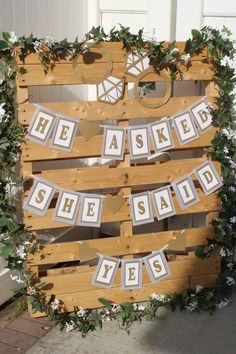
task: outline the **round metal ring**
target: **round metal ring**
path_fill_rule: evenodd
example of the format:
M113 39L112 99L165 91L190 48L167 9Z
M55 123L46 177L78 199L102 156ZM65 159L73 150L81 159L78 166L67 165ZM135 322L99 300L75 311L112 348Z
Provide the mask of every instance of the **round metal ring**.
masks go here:
M89 48L88 50L95 48L101 49L100 50L100 51L107 59L107 66L106 70L103 74L103 75L96 79L90 79L85 77L81 72L79 68L79 64L78 61L81 54L78 54L76 58L74 59L72 64L74 70L82 83L91 84L97 84L104 80L107 76L111 74L113 66L112 63L112 56L110 52L106 49L97 44L92 44Z
M150 103L144 100L139 94L139 87L138 85L141 79L142 79L150 73L155 73L154 68L150 67L150 68L141 73L137 78L134 85L134 95L136 100L142 105L148 108L157 108L163 105L169 100L171 93L172 88L171 83L171 81L169 76L164 70L160 71L161 72L156 74L160 76L161 76L166 84L166 92L164 96L159 98L155 98L158 100L154 103Z

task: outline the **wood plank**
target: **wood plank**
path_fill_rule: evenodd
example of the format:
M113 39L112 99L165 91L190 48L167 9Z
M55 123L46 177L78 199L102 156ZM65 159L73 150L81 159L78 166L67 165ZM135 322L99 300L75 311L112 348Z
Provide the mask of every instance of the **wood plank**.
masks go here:
M173 198L176 210L176 215L186 215L194 213L198 213L214 211L219 211L221 203L217 197L217 193L211 194L210 196L206 196L202 191L198 189L197 191L200 197L200 201L186 209L181 209L177 201L176 197ZM57 222L52 220L54 209L48 209L48 210L43 218L39 216L28 211L24 211L24 223L32 230L48 229L60 227L68 227L68 224ZM126 221L131 220L130 209L128 202L126 202L114 215L108 210L104 208L102 215L102 223L121 221Z
M57 294L57 296L61 294L67 294L76 292L80 292L92 290L96 290L98 288L92 284L92 280L94 273L95 269L93 269L89 272L83 273L78 273L64 274L56 276L46 276L40 278L41 282L45 282L47 283L43 290L48 297L51 294ZM218 256L210 257L206 259L202 260L196 257L188 259L188 255L186 258L181 261L168 262L171 272L171 276L167 278L170 280L179 279L187 277L198 276L208 274L217 274L220 270L220 257ZM119 268L115 277L114 282L112 288L117 288L121 286L121 268ZM146 268L143 264L143 275L142 273L143 287L146 283L150 283L150 278L147 272Z
M57 65L45 75L43 66L41 64L29 65L23 65L27 71L25 74L20 76L18 80L19 86L30 86L53 85L58 85L81 84L82 82L80 78L73 68L72 63L63 64ZM210 64L199 61L194 61L188 69L185 65L180 65L180 69L182 73L182 80L213 80L214 74L211 69L212 65ZM92 63L90 64L82 64L78 67L81 73L89 80L96 80L100 82L107 68L107 63ZM132 76L124 73L124 63L113 63L112 74L113 75L124 78L126 82L133 82L137 80ZM140 81L144 82L153 81L163 81L162 77L154 73L150 73Z
M129 253L135 254L143 252L149 252L154 249L159 249L165 246L168 241L175 236L179 230L174 230L172 231L164 231L142 234L128 236L124 238L116 237L111 237L86 240L86 242L89 246L97 249L100 253L112 256L119 255L125 255ZM59 262L76 261L80 260L78 241L70 242L47 244L43 246L42 250L40 250L33 255L31 254L28 255L28 264L33 265L53 264ZM207 243L207 238L214 238L214 230L212 226L187 229L186 234L187 240L186 247L193 247Z
M214 287L216 284L217 274L211 274L207 275L192 277L188 277L180 279L170 280L164 280L158 283L154 284L146 284L142 289L136 290L125 291L120 288L104 289L99 289L91 291L80 292L67 294L61 294L59 298L66 306L66 311L73 311L75 306L80 306L84 308L99 308L104 306L98 301L98 298L102 297L107 299L115 303L132 302L137 302L146 301L150 297L152 293L161 294L166 294L179 293L183 292L187 288L194 288L200 284L204 287ZM36 312L31 315L34 317L40 317L44 316L44 313Z
M98 45L102 48L109 51L111 53L113 62L124 62L126 57L127 51L123 46L123 43L119 42L105 42ZM38 54L29 54L26 58L24 62L21 61L19 57L17 57L17 64L20 65L24 64L31 65L40 63L40 59ZM107 62L106 54L104 56L99 49L92 48L94 49L89 50L95 53L100 53L100 55L95 57L92 54L92 59L96 59L96 62ZM202 60L207 58L207 48L201 53L192 57L191 56L191 60ZM184 53L185 42L176 42L176 46L179 50L181 55ZM89 56L85 55L84 57L82 56L79 57L79 62L81 63L85 61L89 60ZM68 63L68 57L67 59L63 59L55 62L58 66L59 63ZM165 48L170 43L168 42L164 43ZM143 50L146 51L146 49L144 46Z
M108 104L96 101L82 101L66 102L44 103L40 104L61 114L70 116L71 118L82 119L93 121L123 120L128 119L134 119L153 118L155 119L173 115L183 111L189 108L193 104L204 96L187 96L185 97L171 97L165 105L157 108L147 108L143 106L135 99L124 99L117 102L115 106ZM18 118L21 124L25 125L29 125L32 116L35 109L34 105L30 103L21 104L18 109ZM150 98L146 101L151 103L155 102L155 98ZM213 101L213 97L208 97L207 100L212 103Z
M206 158L190 158L192 159L172 160L156 165L147 165L117 168L106 166L92 167L74 168L57 170L46 170L34 175L46 179L62 188L72 189L80 191L87 190L93 190L118 187L131 186L139 186L162 183L170 183L176 179L192 172L194 168L198 167L202 163L206 161ZM214 160L214 165L220 174L220 163L215 161Z
M43 146L31 141L27 140L25 144L23 144L22 149L22 160L26 162L27 161L42 161L49 160L74 158L83 157L92 157L101 156L102 144L103 136L99 135L94 137L87 141L82 137L76 137L74 142L73 149L71 153L50 148L51 139L49 142L49 146ZM173 150L179 150L194 149L202 147L207 147L211 145L211 142L215 135L218 129L213 127L212 129L203 134L197 139L187 144L183 145L180 144L175 131L173 131L173 138L175 146ZM129 150L127 141L125 147L126 154ZM153 152L153 145L151 142L151 149Z

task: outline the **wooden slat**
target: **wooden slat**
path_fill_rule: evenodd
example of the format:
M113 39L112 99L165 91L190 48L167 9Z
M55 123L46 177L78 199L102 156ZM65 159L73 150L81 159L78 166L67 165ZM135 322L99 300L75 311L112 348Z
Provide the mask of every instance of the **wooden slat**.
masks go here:
M46 170L39 174L35 174L35 175L46 179L60 187L70 189L82 191L83 190L92 190L116 187L131 186L165 183L169 183L183 176L192 172L192 170L207 160L204 158L191 158L193 159L175 160L167 161L158 165L148 165L118 168L106 166L78 168L55 170L48 171ZM220 163L214 161L214 165L220 174Z
M168 241L175 236L179 230L175 230L171 231L163 231L145 234L140 234L123 238L117 237L113 237L85 240L86 244L99 250L99 253L112 256L119 255L125 255L129 253L135 254L149 252L155 249L159 249L165 246ZM70 242L47 244L43 246L42 250L40 250L33 255L31 254L28 255L28 264L33 265L53 264L60 262L76 261L80 260L78 242ZM186 247L193 247L207 243L207 238L210 239L214 237L214 230L212 226L205 227L186 229L186 236L187 240Z
M116 120L131 119L154 118L154 119L173 115L183 111L189 108L193 104L204 96L187 96L185 97L171 97L165 105L157 108L147 108L141 105L137 100L125 99L118 101L115 106L105 103L94 101L57 102L55 103L42 103L40 104L61 114L70 116L71 118L82 119L93 121L101 121ZM32 117L35 107L33 104L27 103L19 106L18 111L18 118L22 125L28 125ZM152 103L156 101L155 98L150 98L146 101ZM214 98L208 97L208 101L212 103Z
M161 294L181 293L187 288L194 288L200 284L204 287L214 287L216 284L217 274L211 274L207 275L192 277L191 278L187 277L173 280L164 280L158 283L154 284L145 284L145 287L139 290L135 290L125 291L120 288L104 289L99 289L91 291L80 292L67 294L62 294L58 297L66 306L66 310L70 312L74 310L74 306L80 306L84 308L99 308L103 306L98 300L98 298L102 297L107 299L115 303L132 302L139 302L146 301L150 297L152 293ZM45 314L39 312L31 313L32 317L41 317L45 315ZM49 300L49 297L46 299Z
M196 190L199 194L200 200L199 202L191 206L186 209L181 209L177 201L176 197L173 198L176 210L176 215L185 215L193 213L197 213L214 211L218 211L220 208L220 201L217 197L217 193L211 194L210 196L206 196L201 190ZM68 225L61 222L52 221L54 209L48 209L47 213L45 214L43 218L39 216L28 211L24 211L24 220L25 224L33 230L48 229L59 227L68 227ZM102 215L102 221L103 223L119 221L124 221L131 220L130 207L127 201L117 212L114 216L109 210L104 207Z
M74 273L62 275L41 277L41 281L47 283L44 289L46 295L51 295L49 294L55 293L58 295L67 293L71 293L79 291L81 292L91 290L95 290L98 288L92 284L92 280L94 273L95 269L93 269L89 272L81 273ZM188 259L188 255L184 260L180 261L168 262L171 271L171 275L167 280L179 279L187 277L204 275L205 274L217 274L220 270L220 257L216 256L203 260L197 258L193 259L193 258ZM113 288L120 287L121 283L121 268L119 268L113 283ZM143 266L143 272L142 276L143 284L150 283L150 278L148 274L145 266Z
M49 147L40 145L34 142L28 140L22 147L22 161L42 161L49 160L74 158L83 157L92 157L101 156L101 153L103 136L99 135L94 137L87 141L82 137L76 137L74 143L72 152L69 153L64 151L56 150ZM217 130L216 128L213 128L207 132L203 134L197 139L187 144L183 145L180 144L176 134L173 130L173 138L175 146L173 150L178 150L193 149L202 147L206 147L210 146L212 140ZM125 151L128 152L128 144L126 141ZM152 144L151 145L151 149L153 149Z
M53 71L49 71L46 76L42 64L28 65L23 65L27 71L24 75L19 77L19 86L30 86L53 85L82 84L80 78L73 69L72 63L65 64L61 64L54 67ZM182 72L182 80L212 80L214 75L213 71L211 69L211 65L200 61L196 61L188 68L181 64L180 69ZM107 63L94 63L90 64L83 64L79 65L80 72L89 80L98 80L99 83L102 77L106 71ZM113 63L112 75L124 78L126 82L133 82L137 80L134 77L124 73L124 63ZM146 82L149 81L163 81L162 77L158 75L150 73L140 81Z
M124 45L120 42L107 42L99 44L100 47L105 49L109 51L111 53L113 62L124 62L126 57L127 51L123 46ZM38 54L29 54L26 58L23 64L19 57L17 57L17 64L20 65L26 64L31 65L40 63L40 59ZM106 56L102 54L100 50L94 48L89 50L96 53L100 53L101 55L95 57L96 61L96 63L98 62L102 63L103 62L107 62L107 60ZM194 60L201 60L206 58L207 56L207 51L206 49L201 53L199 54L192 57L191 56L191 61ZM185 42L177 42L175 47L178 47L180 54L185 52L184 51ZM85 57L81 56L79 58L79 62L81 63L85 61L83 60L88 60L88 55L83 56ZM58 62L54 62L58 65L61 63L66 63L68 62L68 58L66 59L62 59ZM169 42L165 42L165 46L167 46ZM145 51L145 47L142 49ZM91 59L94 59L93 55Z

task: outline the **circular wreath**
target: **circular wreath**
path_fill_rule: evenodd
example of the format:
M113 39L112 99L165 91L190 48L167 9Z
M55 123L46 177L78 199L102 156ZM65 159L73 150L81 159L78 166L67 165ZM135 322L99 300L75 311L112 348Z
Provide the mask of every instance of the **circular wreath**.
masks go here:
M158 318L158 308L163 307L173 309L180 308L191 312L196 311L212 311L217 307L222 307L230 303L230 293L235 285L236 277L235 251L236 239L236 218L235 214L236 206L236 155L235 151L236 139L234 115L233 90L236 80L234 75L233 58L235 51L235 44L230 38L231 33L224 27L222 31L205 26L201 31L192 30L192 37L186 41L184 53L180 53L174 42L170 43L152 41L144 42L142 29L136 34L130 33L129 28L122 27L118 30L112 29L109 34L104 33L102 27L94 28L86 34L85 39L79 43L77 39L73 43L66 40L57 43L51 36L39 39L32 35L17 37L14 32L4 32L0 41L0 157L1 178L0 191L1 208L0 225L0 256L4 257L11 274L11 278L22 284L22 288L17 293L26 296L33 310L44 312L51 319L59 323L61 329L66 328L67 332L77 328L83 335L97 328L101 328L104 321L117 319L120 325L128 330L132 323L143 319L153 320ZM77 308L71 313L62 312L64 305L53 294L47 301L42 288L46 284L36 283L33 276L25 267L25 261L28 253L35 252L42 246L36 242L32 242L32 234L17 218L17 199L24 182L22 179L15 178L15 174L25 130L15 118L16 114L15 99L16 91L15 80L17 75L25 74L26 70L23 66L18 69L16 62L17 54L23 61L30 53L38 53L40 59L45 71L49 70L56 60L66 58L72 61L78 54L82 54L89 50L91 39L96 44L106 41L121 41L126 49L134 47L139 52L145 44L148 56L158 67L160 71L166 69L170 71L172 79L181 78L181 65L191 66L191 57L200 53L207 47L209 56L205 59L212 61L215 79L220 95L215 98L215 107L211 109L214 125L220 128L213 139L209 155L220 162L222 167L222 176L224 184L219 193L222 204L220 217L212 222L216 232L216 238L209 240L207 246L197 248L196 255L202 258L208 257L214 249L219 247L222 260L222 270L218 280L219 285L215 288L203 288L200 284L195 289L187 289L181 294L167 294L161 295L151 294L145 305L128 303L114 304L105 299L98 299L105 306L99 310L88 310L81 308Z

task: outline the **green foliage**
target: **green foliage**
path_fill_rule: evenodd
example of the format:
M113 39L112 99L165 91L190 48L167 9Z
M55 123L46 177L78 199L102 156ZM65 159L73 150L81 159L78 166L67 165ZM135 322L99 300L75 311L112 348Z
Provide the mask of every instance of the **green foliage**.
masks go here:
M0 195L0 256L4 257L14 279L23 284L22 288L16 290L14 296L26 296L34 311L42 312L59 324L60 328L69 330L76 329L84 336L91 331L102 327L104 321L116 319L121 327L128 331L134 322L143 320L152 321L160 318L157 310L162 307L172 311L178 309L198 312L203 311L213 312L219 302L227 303L236 280L236 265L232 257L236 242L236 218L235 214L236 206L236 124L234 120L234 96L233 91L236 81L234 70L231 65L234 53L234 44L230 39L230 32L225 26L222 31L205 26L201 31L193 29L191 38L186 41L184 54L179 52L175 42L168 43L152 40L146 41L143 36L143 29L139 30L137 34L131 34L129 27L112 28L107 34L101 26L93 27L80 42L77 37L73 43L65 39L59 42L47 37L39 39L32 35L15 38L12 33L3 32L0 42L0 168L1 172ZM16 220L16 201L24 182L22 179L15 179L16 166L21 152L20 146L26 131L15 119L16 114L15 93L16 95L15 79L17 75L23 75L27 72L24 66L16 67L15 52L19 52L20 57L23 62L30 53L37 53L46 72L54 67L55 62L65 58L72 60L78 55L90 50L91 40L95 43L110 42L122 42L124 48L140 52L145 49L152 65L157 73L164 69L168 69L172 80L182 77L181 67L191 65L191 56L201 53L203 49L207 49L207 55L205 60L211 62L219 95L214 99L214 107L209 108L213 118L213 125L219 128L213 140L208 154L212 158L221 162L223 185L219 193L222 205L220 217L212 222L216 235L215 239L209 238L207 245L196 248L195 252L197 256L203 259L209 256L219 246L222 259L222 271L219 275L219 286L215 288L205 288L187 289L181 294L154 295L148 299L145 307L127 302L117 305L104 298L97 299L104 307L99 310L85 310L76 307L72 313L65 312L64 304L53 294L47 299L44 292L46 284L41 282L31 273L25 270L24 263L28 253L34 253L44 246L35 242L31 243L31 232L22 224ZM152 86L145 84L144 89L146 93Z

